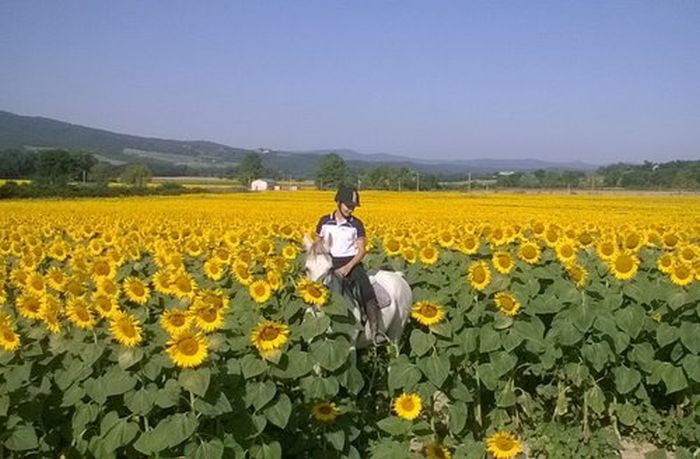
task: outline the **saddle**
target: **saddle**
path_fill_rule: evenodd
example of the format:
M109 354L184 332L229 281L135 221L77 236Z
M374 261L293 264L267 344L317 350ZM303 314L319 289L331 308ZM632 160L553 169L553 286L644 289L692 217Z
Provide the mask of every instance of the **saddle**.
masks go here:
M359 287L355 283L348 279L343 279L343 294L359 306L362 304L362 299ZM391 304L391 298L389 292L379 283L370 279L377 301L379 308L383 309L387 307ZM364 313L364 307L359 309Z

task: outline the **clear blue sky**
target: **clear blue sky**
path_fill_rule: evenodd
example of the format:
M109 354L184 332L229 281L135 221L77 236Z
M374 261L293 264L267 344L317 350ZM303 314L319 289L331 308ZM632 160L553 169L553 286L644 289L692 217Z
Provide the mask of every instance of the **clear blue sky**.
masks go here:
M38 115L131 134L178 139L204 139L242 147L286 149L352 148L364 153L382 152L429 158L529 158L595 162L700 159L700 1L401 1L70 1L1 0L0 5L0 109L26 115Z

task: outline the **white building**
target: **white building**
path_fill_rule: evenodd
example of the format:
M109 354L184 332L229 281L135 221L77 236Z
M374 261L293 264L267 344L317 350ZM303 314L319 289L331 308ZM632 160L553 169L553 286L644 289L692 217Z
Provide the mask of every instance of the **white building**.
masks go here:
M261 191L270 190L274 189L276 184L274 180L261 178L262 179L256 179L251 182L251 191Z

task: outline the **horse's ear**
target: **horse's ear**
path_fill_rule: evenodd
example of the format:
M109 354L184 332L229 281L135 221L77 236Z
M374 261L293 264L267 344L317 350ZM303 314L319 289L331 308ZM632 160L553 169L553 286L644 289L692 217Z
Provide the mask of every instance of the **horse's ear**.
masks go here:
M313 242L311 238L308 233L304 233L303 240L303 244L306 252L308 252L313 244Z
M329 232L326 237L325 237L323 241L324 243L324 248L327 253L330 253L333 241L331 232L330 234Z

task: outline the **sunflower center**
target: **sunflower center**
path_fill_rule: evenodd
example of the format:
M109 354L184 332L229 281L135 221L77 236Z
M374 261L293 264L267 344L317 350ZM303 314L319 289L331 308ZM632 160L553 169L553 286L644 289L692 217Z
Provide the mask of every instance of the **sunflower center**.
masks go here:
M196 354L199 349L199 344L195 338L190 337L183 340L178 343L178 348L181 353L188 356L192 356Z
M176 327L180 327L184 325L185 323L185 319L184 315L180 314L177 314L170 317L170 323Z
M503 451L510 451L515 446L515 442L512 440L508 438L500 438L496 440L496 444L497 448Z
M266 326L261 333L261 338L265 341L271 341L275 339L279 336L280 332L278 328L270 326Z
M88 322L90 319L90 317L87 311L83 308L80 308L76 310L76 314L79 319L84 322Z
M208 309L201 310L199 314L199 317L206 322L213 322L215 321L217 317L217 313L215 309L213 308L206 308Z
M108 299L103 297L100 297L96 299L96 303L101 310L105 312L107 312L111 311L112 307L112 303Z
M99 262L95 264L95 273L102 276L109 274L110 268L109 270L109 265L103 262Z
M259 296L263 296L266 292L266 290L264 286L262 285L257 285L255 288L255 293Z
M434 305L430 304L427 304L422 306L421 311L421 315L422 315L427 318L432 318L436 316L438 312L438 310Z
M562 247L561 252L564 257L571 257L573 253L573 248L572 250L571 246L566 245Z
M506 255L500 255L498 258L498 262L501 267L507 268L510 264L510 258Z
M512 298L505 296L500 298L500 303L502 308L508 311L509 311L513 310L514 306L514 302L513 302Z
M15 341L15 337L14 333L10 330L6 328L4 329L3 330L3 337L6 342L13 342Z
M529 245L524 247L522 252L524 257L528 259L532 259L536 257L536 251L534 247Z
M43 283L43 282L40 278L36 277L32 280L32 287L36 290L42 290L44 286Z
M680 279L685 279L689 277L690 275L690 270L683 266L679 266L675 271L675 275Z
M36 299L32 298L25 303L25 308L34 313L38 312L40 308L40 303Z
M602 246L601 251L604 255L612 255L614 252L614 247L612 243L606 243Z
M615 262L615 266L618 271L624 273L630 272L633 268L634 264L631 257L628 255L624 254L619 256Z
M410 398L407 398L401 401L401 408L405 411L412 411L415 409L415 405L414 401Z
M318 407L318 412L323 415L328 415L332 414L333 410L331 406L329 405L322 405Z
M481 283L485 281L486 275L484 270L483 267L479 266L473 271L473 278L476 283Z
M311 296L315 298L319 298L322 294L318 287L314 285L309 285L307 288L307 293Z
M134 295L139 297L144 295L145 291L142 285L135 283L131 285L131 290Z
M176 281L176 286L177 284L178 289L184 292L188 292L191 291L191 285L188 279L184 277L178 277Z
M121 322L120 320L120 329L123 334L128 338L132 338L136 336L136 331L134 326L130 322L126 320L122 320Z

